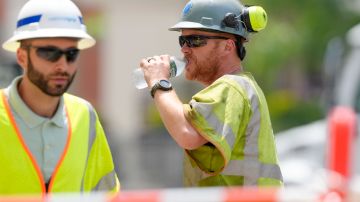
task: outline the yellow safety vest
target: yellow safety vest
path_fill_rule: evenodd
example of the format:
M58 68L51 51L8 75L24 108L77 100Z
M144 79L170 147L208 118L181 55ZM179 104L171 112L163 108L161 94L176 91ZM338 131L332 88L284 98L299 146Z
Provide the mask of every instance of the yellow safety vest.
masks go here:
M184 105L185 113L186 117L190 122L203 137L210 142L194 150L186 150L186 157L184 167L184 183L188 186L280 186L283 184L281 171L278 162L275 143L269 114L265 98L261 90L249 73L243 73L239 75L226 75L220 78L211 85L194 95L190 103Z
M64 98L67 117L68 131L67 140L64 151L54 171L49 185L48 192L70 192L109 191L118 191L120 186L116 175L109 147L103 130L101 126L96 113L89 103L77 97L68 94L64 94ZM0 93L0 177L0 194L39 194L43 195L46 193L44 180L41 171L29 149L26 145L12 114L7 98L1 90Z

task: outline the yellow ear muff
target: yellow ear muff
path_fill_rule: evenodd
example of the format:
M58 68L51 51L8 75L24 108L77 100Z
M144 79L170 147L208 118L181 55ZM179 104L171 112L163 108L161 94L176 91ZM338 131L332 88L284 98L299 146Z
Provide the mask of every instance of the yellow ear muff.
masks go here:
M259 31L265 28L267 24L267 15L265 11L262 7L258 6L253 6L248 8L249 10L249 15L252 28L255 31Z
M257 32L265 28L267 23L267 15L265 11L262 7L258 6L251 6L246 8L241 16L241 18L246 27L247 31L252 32Z

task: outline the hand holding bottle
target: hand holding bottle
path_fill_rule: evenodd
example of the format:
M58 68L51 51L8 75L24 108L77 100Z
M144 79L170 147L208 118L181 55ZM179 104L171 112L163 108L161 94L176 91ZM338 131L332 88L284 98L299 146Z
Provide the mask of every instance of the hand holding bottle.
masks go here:
M170 77L175 77L180 75L183 71L186 65L186 60L181 58L176 58L178 57L171 56L170 58L170 62L169 69ZM133 71L133 78L134 84L137 89L142 89L148 87L144 77L144 73L142 69L140 68L138 68ZM147 62L149 62L150 63L153 58L149 58Z

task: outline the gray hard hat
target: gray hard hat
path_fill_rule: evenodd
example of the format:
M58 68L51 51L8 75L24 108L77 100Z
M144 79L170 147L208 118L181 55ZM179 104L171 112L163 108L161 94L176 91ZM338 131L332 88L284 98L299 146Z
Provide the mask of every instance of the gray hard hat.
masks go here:
M266 26L267 18L266 13L262 7L256 6L247 7L243 5L237 0L190 0L183 9L181 20L169 29L171 31L179 31L182 29L201 29L211 31L218 31L233 34L247 39L250 32L258 32Z

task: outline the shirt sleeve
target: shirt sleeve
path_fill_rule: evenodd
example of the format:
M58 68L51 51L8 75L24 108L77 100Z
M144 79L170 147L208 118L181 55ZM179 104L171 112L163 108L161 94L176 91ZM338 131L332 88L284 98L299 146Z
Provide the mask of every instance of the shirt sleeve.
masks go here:
M186 150L186 152L190 158L200 169L209 174L216 174L222 171L224 167L228 164L232 154L234 145L238 144L239 140L243 138L238 135L245 131L247 123L251 114L251 109L247 97L241 89L234 83L224 80L220 80L201 91L193 97L189 104L185 104L184 107L185 115L187 119L198 132L202 136L210 142L194 150Z

